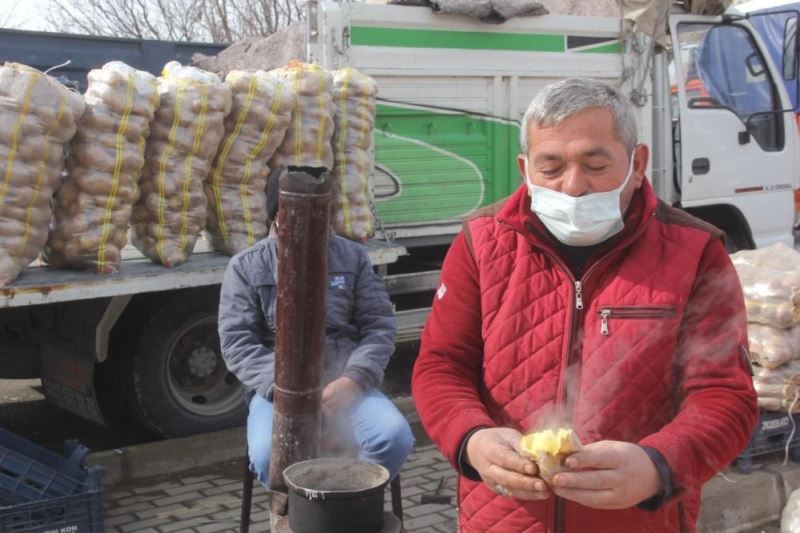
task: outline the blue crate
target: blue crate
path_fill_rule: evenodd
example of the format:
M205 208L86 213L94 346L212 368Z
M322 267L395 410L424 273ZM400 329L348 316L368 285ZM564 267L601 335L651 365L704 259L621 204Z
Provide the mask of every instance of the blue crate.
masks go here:
M735 464L740 473L750 473L753 469L753 459L768 454L784 451L792 430L792 425L790 416L794 418L797 429L789 446L789 454L792 461L800 463L800 414L789 415L785 413L762 412L757 425L746 448L738 455Z
M103 529L103 490L102 481L104 470L101 466L84 467L83 462L88 450L74 441L65 442L63 457L0 428L0 531L4 533L101 533Z

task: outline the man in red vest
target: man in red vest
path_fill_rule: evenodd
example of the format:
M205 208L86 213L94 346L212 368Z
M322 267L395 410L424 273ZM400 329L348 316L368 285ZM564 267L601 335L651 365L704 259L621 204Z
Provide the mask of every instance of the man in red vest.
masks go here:
M658 200L645 176L649 148L638 141L632 106L618 90L590 79L569 79L546 87L533 99L523 121L518 169L525 183L510 197L473 215L453 242L443 266L441 282L423 336L412 384L416 405L427 432L459 472L459 517L461 532L626 532L695 531L702 484L732 460L747 443L758 414L749 365L744 304L737 276L728 257L720 230ZM567 471L556 475L550 484L539 478L537 464L520 453L520 439L526 431L571 427L585 446L566 460Z

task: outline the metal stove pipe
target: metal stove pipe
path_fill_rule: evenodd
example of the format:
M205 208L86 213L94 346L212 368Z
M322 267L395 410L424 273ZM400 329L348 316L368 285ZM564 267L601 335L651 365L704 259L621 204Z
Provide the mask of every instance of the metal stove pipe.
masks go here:
M326 169L303 168L291 169L280 178L280 189L277 238L278 264L273 435L269 477L270 489L270 509L272 515L285 515L286 487L282 472L291 464L318 456L321 430L321 404L329 232L331 191L330 180Z

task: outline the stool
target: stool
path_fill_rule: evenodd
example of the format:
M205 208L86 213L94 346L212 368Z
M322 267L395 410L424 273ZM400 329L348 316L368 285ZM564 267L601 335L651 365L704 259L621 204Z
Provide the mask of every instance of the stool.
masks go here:
M246 450L244 459L243 491L241 508L240 529L240 533L249 533L250 518L252 503L252 497L253 485L255 477L253 472L249 469L249 455ZM402 498L401 489L400 474L398 473L390 484L392 513L398 518L402 529L403 519Z

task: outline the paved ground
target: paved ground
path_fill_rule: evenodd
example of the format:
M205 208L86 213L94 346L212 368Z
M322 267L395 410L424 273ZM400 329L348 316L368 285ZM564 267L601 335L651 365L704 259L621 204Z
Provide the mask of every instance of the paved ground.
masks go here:
M242 462L229 461L224 463L178 476L172 475L151 478L130 484L107 487L106 520L106 531L123 533L136 532L191 532L202 533L238 531L242 486ZM455 473L433 445L424 443L416 448L401 472L401 480L406 532L456 532L456 510L452 504L421 504L421 495L434 492L444 478L444 484L440 494L454 497ZM266 492L256 483L253 502L251 531L260 532L269 530ZM391 509L388 489L385 498L387 511Z
M242 488L244 428L137 446L90 455L89 464L102 464L106 469L106 531L117 533L142 532L238 532ZM783 464L782 455L769 458L765 457L754 462L752 474L742 474L731 468L708 482L703 491L703 504L698 533L778 533L781 512L790 494L800 487L800 463ZM418 444L401 472L405 528L409 532L456 532L455 473L424 432L410 398L396 398L395 402L411 423ZM251 532L268 531L267 497L261 486L255 484ZM448 504L422 503L422 495L434 493L443 479L443 487L440 493L451 497ZM388 511L390 498L387 490L385 500Z
M239 461L226 461L207 467L107 486L106 531L116 533L144 532L151 533L184 533L239 532L243 463ZM766 466L746 476L730 471L708 483L704 491L704 509L698 529L698 533L780 533L778 517L783 504L777 493L789 494L800 476L800 465L791 465L781 477L776 466ZM423 441L414 451L401 472L405 527L407 532L455 533L457 529L455 502L455 473L437 449L431 443ZM266 494L257 482L254 487L251 532L269 531ZM443 478L444 482L440 494L451 497L450 504L422 504L421 495L434 493ZM386 510L391 510L388 489L385 496ZM778 480L788 484L778 490Z
M244 445L244 427L230 430L165 441L136 444L90 454L86 464L100 464L106 468L106 525L109 532L189 532L238 531L241 498ZM702 510L697 533L778 533L781 512L793 490L800 489L800 463L783 464L782 453L772 457L763 457L755 461L753 473L743 475L732 468L711 480L704 488ZM431 445L420 424L411 397L397 397L395 402L411 423L418 443L401 474L406 531L440 533L456 531L456 511L453 505L455 474L436 448ZM252 532L268 531L267 498L262 487L255 485ZM448 504L422 503L422 495L434 492L443 479L443 494L451 498Z

